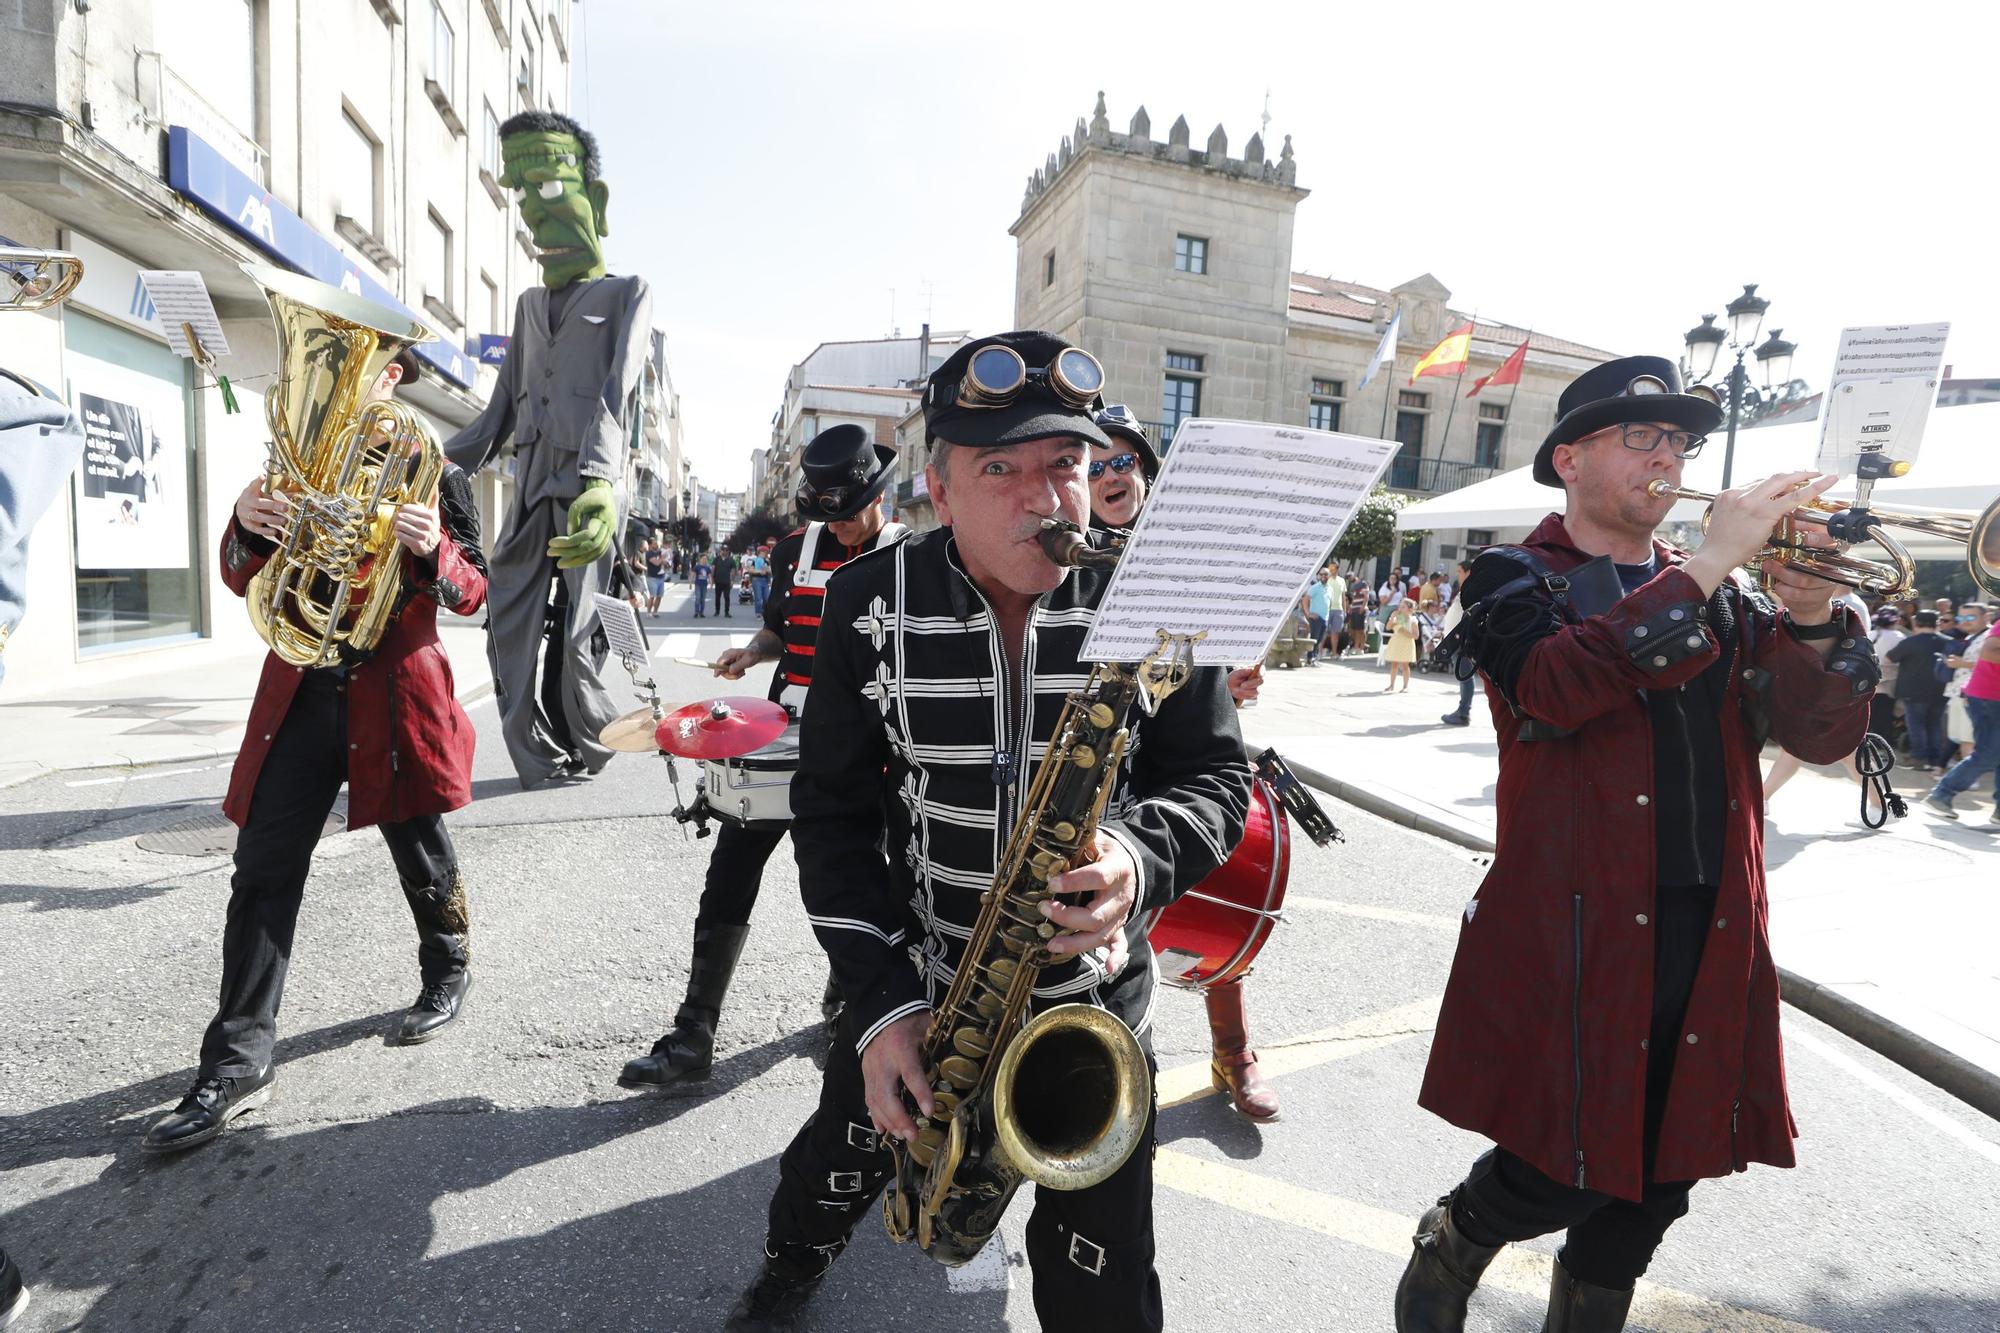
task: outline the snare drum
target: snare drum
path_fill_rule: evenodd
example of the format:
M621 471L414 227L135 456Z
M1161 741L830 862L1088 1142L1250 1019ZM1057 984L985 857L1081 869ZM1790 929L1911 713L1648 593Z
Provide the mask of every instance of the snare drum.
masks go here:
M790 783L799 766L800 724L794 721L778 739L748 754L735 758L702 761L702 792L711 811L722 820L749 828L784 828L791 822Z
M1289 824L1283 804L1271 783L1257 776L1243 838L1227 861L1174 903L1150 915L1147 923L1151 945L1158 959L1162 981L1194 989L1238 981L1249 972L1252 962L1279 920L1289 873Z

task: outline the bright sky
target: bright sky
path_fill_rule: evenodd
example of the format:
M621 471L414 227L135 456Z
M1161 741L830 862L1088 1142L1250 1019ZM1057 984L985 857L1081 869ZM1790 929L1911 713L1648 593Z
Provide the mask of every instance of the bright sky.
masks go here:
M1428 269L1452 290L1454 306L1614 350L1678 355L1683 332L1755 280L1773 303L1767 322L1800 345L1794 373L1822 385L1843 325L1950 320L1947 360L1962 375L2000 375L2000 270L1994 262L1993 52L2000 47L2000 7L1971 3L1682 5L1483 3L1084 3L1050 7L778 0L741 5L584 0L574 113L600 137L612 189L610 263L651 280L697 477L718 490L746 484L749 450L766 443L788 369L821 341L885 336L897 326L997 332L1011 323L1015 220L1026 179L1104 90L1115 130L1143 103L1159 140L1183 113L1199 147L1219 120L1238 156L1270 95L1269 155L1291 133L1302 187L1293 267L1387 288Z

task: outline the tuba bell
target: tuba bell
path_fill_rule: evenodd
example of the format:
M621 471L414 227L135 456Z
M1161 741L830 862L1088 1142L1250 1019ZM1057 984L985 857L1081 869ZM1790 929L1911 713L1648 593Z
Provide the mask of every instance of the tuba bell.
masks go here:
M405 553L393 535L393 514L401 504L433 504L444 467L442 448L427 422L405 403L366 400L381 372L401 351L434 336L422 323L327 284L269 266L245 264L242 269L266 295L276 327L280 367L265 400L270 442L265 487L292 502L277 550L253 580L246 600L254 628L274 653L290 665L311 669L357 660L375 650L392 619L401 587Z

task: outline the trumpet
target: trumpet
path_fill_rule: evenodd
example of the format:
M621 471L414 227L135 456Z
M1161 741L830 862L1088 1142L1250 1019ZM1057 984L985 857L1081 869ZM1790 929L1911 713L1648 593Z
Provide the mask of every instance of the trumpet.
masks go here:
M67 252L14 246L0 242L0 310L37 311L59 303L74 289L83 276L83 263L76 255Z
M1915 561L1905 546L1886 530L1890 528L1932 536L1965 547L1969 577L1989 597L2000 597L2000 497L1996 500L1975 518L1946 511L1885 509L1817 498L1792 511L1775 529L1770 542L1747 566L1757 570L1765 561L1779 560L1805 573L1873 595L1897 598L1915 585ZM1649 494L1708 503L1701 525L1706 532L1716 495L1655 480L1647 486ZM1822 529L1838 543L1832 548L1809 545L1799 533L1804 528ZM1849 546L1872 541L1888 557L1883 562L1849 554Z

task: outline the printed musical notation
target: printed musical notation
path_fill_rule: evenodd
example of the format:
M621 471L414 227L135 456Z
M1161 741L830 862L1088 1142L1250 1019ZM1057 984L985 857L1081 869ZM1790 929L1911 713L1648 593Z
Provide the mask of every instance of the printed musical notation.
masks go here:
M1397 448L1396 442L1264 423L1198 419L1184 422L1103 598L1082 656L1095 662L1135 661L1155 649L1158 629L1178 634L1208 633L1196 649L1197 664L1234 666L1258 661L1358 507L1379 479Z

